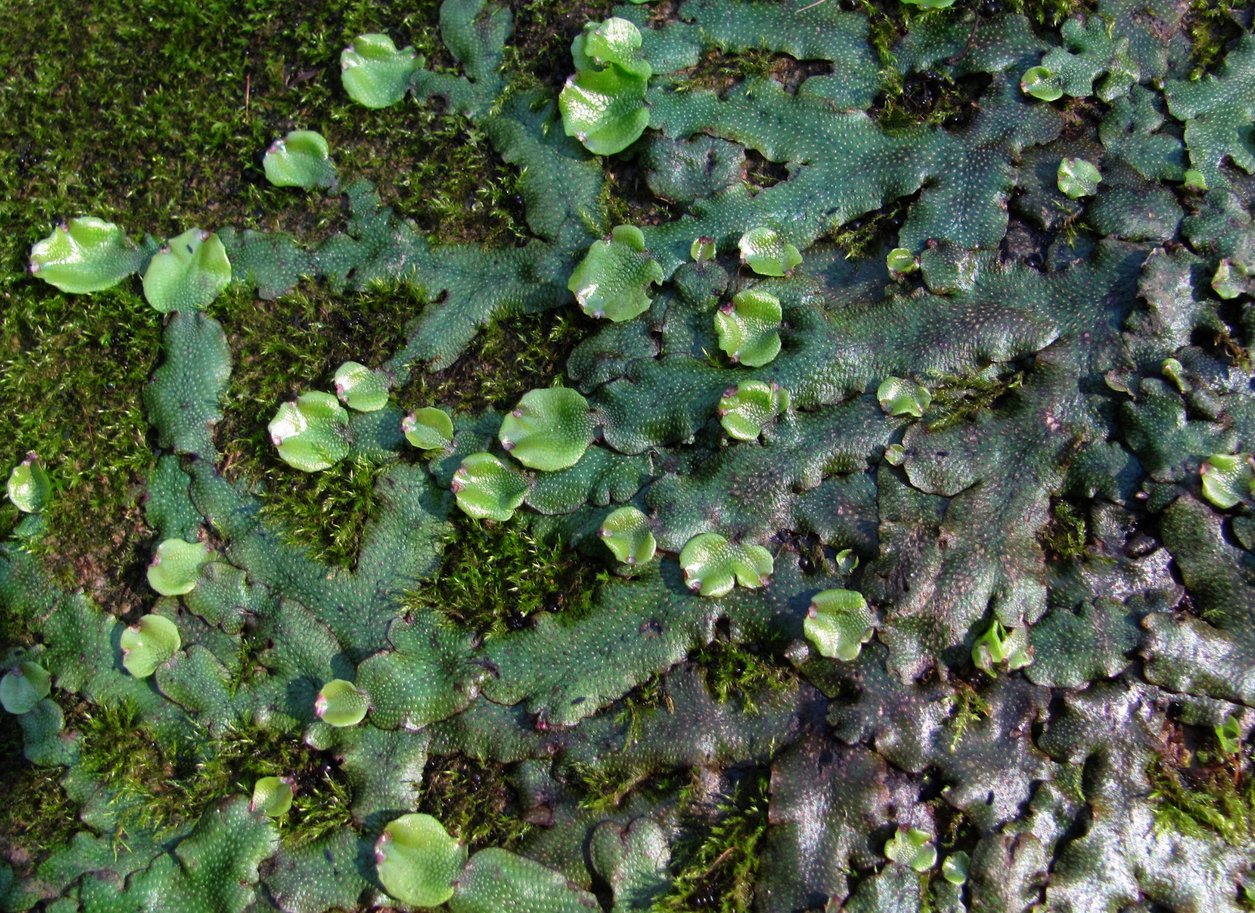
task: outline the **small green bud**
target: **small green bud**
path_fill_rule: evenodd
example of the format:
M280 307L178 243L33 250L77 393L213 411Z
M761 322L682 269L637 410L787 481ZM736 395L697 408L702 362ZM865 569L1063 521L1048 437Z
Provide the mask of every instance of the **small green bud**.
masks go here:
M315 702L315 715L331 726L340 727L354 726L364 719L368 710L367 697L350 682L340 679L335 679L326 683L317 696Z
M436 450L445 448L452 443L454 430L450 416L442 410L434 407L425 407L407 415L402 421L401 429L407 441L413 446L421 450Z
M38 703L49 695L51 688L51 674L36 662L27 660L18 663L7 671L0 680L0 704L9 714L20 715L30 712Z
M7 483L7 492L9 500L22 512L33 514L40 513L46 505L51 492L51 482L36 453L32 452L28 453L24 460L12 470Z
M292 805L294 793L294 782L290 777L262 777L256 782L249 810L274 818L282 817L288 812Z
M1022 92L1043 101L1052 102L1062 97L1063 91L1058 77L1050 70L1043 66L1033 66L1023 74L1020 84Z
M149 614L143 617L136 624L125 629L121 634L122 662L124 667L135 678L148 678L162 664L175 655L181 645L181 639L176 625L167 617Z

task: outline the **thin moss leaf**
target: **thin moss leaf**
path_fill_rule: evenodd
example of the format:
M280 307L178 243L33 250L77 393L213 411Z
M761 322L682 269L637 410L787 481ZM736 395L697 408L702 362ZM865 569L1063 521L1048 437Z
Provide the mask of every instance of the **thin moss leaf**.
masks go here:
M946 9L954 5L955 0L901 0L904 4L921 9L929 10Z
M368 708L368 702L365 694L355 687L352 683L342 679L333 679L325 684L315 699L315 715L330 725L336 727L348 727L356 725L365 718Z
M149 614L143 617L136 624L125 629L121 634L122 662L125 669L135 678L147 678L162 664L175 655L181 645L181 639L177 628L171 620L163 616Z
M1214 505L1222 509L1228 509L1250 499L1255 492L1255 477L1251 453L1232 454L1214 454L1207 458L1200 467L1201 483L1204 497Z
M9 714L18 715L28 713L42 700L50 694L51 686L51 674L38 663L31 661L23 661L8 670L0 680L0 704Z
M161 313L197 310L209 305L230 282L232 272L225 248L216 234L193 228L170 240L152 259L143 277L143 289L146 300Z
M276 818L284 816L291 808L294 795L293 779L287 777L268 776L258 779L255 784L250 805L250 811L257 812L269 817Z
M159 544L147 569L147 580L154 590L164 596L176 596L188 593L195 588L201 567L211 559L212 553L206 544L201 542L188 542L174 538L165 540Z
M529 480L521 473L509 467L494 455L487 453L478 453L467 456L454 474L451 487L456 497L459 508L469 516L477 519L508 520L522 503L530 486Z
M29 268L32 274L64 292L79 294L108 289L136 271L143 253L117 225L94 217L80 217L61 224L47 237L32 245Z
M620 562L634 566L642 565L650 561L656 553L656 543L651 522L643 512L634 507L628 506L617 509L609 514L600 527L599 534L602 540Z
M328 143L322 135L314 131L291 131L268 148L263 160L263 168L268 181L277 187L299 187L304 189L331 188L337 183L337 174L335 166L330 157Z
M1057 75L1044 66L1034 66L1025 71L1021 79L1020 88L1026 94L1043 101L1052 102L1062 97L1063 93L1061 81Z
M1009 630L996 619L982 636L978 637L972 649L972 659L975 666L991 676L996 676L998 667L1004 667L1012 671L1029 666L1032 662L1032 655L1029 647L1027 626L1016 627Z
M594 242L571 276L567 286L586 315L618 322L629 320L648 310L651 302L648 292L651 285L664 281L663 267L646 252L644 234L634 226L621 225L613 229L608 240Z
M921 874L935 866L937 859L937 850L932 844L929 834L917 828L899 828L891 839L885 845L885 855L889 860L908 867Z
M786 242L776 230L768 227L759 227L745 233L738 242L741 260L749 266L752 271L760 275L778 277L786 275L802 262L801 254L795 246Z
M932 401L932 394L924 387L906 379L890 376L878 386L877 397L882 409L889 415L921 417Z
M295 401L283 404L267 426L271 439L283 460L298 470L312 472L324 470L348 456L350 449L346 436L348 424L348 414L333 395L315 391L300 395Z
M503 421L498 434L501 446L526 467L546 471L553 471L568 468L578 462L593 439L595 428L586 399L574 389L558 387L528 391Z
M763 381L751 380L742 382L735 387L726 390L718 405L718 413L723 428L730 437L743 441L754 441L760 436L764 429L788 408L790 398L787 390L774 383L769 384Z
M1097 167L1088 161L1080 158L1062 158L1057 171L1057 181L1058 189L1072 200L1095 195L1102 177Z
M856 591L841 589L829 589L816 594L813 598L804 621L804 635L822 656L849 662L857 658L864 644L870 640L874 632L872 614L863 595Z
M782 309L778 297L765 292L749 289L737 294L717 311L714 318L721 348L732 361L751 367L758 367L770 363L780 351L781 345L779 330L782 317Z
M467 857L467 849L451 837L437 819L427 814L411 813L392 820L384 829L375 846L376 870L380 881L389 895L405 903L421 907L436 907L446 902L454 895L454 883Z
M398 50L390 37L384 34L372 33L359 36L341 53L340 60L342 84L349 97L363 106L374 109L385 108L401 100L409 89L414 75L425 61L410 46Z
M32 451L11 472L7 481L7 494L9 499L20 511L30 514L40 513L46 505L51 492L51 481L36 453Z
M763 585L774 569L774 561L769 551L761 546L727 541L725 537L715 533L702 533L688 540L679 557L688 587L704 596L716 597L726 595L737 584L746 588L757 588Z
M356 362L349 361L342 364L336 371L333 379L337 397L349 408L361 412L372 412L380 410L387 404L389 396L389 384L387 375L380 371L376 371Z
M421 450L432 450L443 449L452 443L454 430L451 418L444 410L432 407L425 407L414 411L403 418L401 428L408 443Z

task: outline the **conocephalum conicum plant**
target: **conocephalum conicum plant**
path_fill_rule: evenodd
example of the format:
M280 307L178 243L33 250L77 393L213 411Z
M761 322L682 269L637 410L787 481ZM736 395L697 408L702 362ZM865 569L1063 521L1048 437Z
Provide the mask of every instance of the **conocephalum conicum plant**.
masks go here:
M1026 897L1056 910L1157 905L1235 911L1249 871L1242 844L1251 721L1242 661L1251 651L1247 552L1255 545L1248 472L1250 253L1245 139L1255 46L1237 37L1224 64L1196 79L1174 30L1134 9L1065 16L1061 31L1019 13L955 8L872 21L864 10L720 0L617 10L559 36L572 83L519 78L538 41L520 7L522 51L505 54L514 14L496 2L449 0L435 29L359 34L342 53L342 94L413 129L438 105L502 169L515 169L520 206L507 246L448 235L367 182L344 116L300 116L259 134L249 152L281 204L345 214L289 235L190 218L143 242L100 218L72 220L31 251L36 276L87 291L134 281L95 301L148 299L162 347L144 397L157 450L143 515L152 532L152 590L107 607L46 579L40 557L70 488L51 449L45 487L33 461L18 473L15 499L48 516L0 553L0 596L36 622L4 660L0 696L19 710L25 752L64 790L74 820L127 841L106 863L59 838L45 868L0 869L0 900L20 906L137 903L179 909L359 909L384 903L446 904L456 913L633 909L969 909ZM548 318L573 329L536 375L511 380L476 349L512 330L549 341ZM331 326L315 358L268 312L315 293L376 306L289 320ZM439 771L474 758L479 821L441 812ZM123 773L88 714L116 714L145 775ZM274 759L223 776L243 731ZM1207 765L1218 769L1205 794L1178 789ZM1187 859L1170 883L1145 860ZM132 822L136 804L159 809L162 828ZM1008 833L1036 841L1005 866ZM319 518L349 531L320 549ZM281 375L250 399L262 363ZM254 321L282 338L250 343Z

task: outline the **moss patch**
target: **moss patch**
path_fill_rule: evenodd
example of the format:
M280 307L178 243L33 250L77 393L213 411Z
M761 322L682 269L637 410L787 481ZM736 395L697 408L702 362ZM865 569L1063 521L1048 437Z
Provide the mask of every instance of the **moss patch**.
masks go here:
M515 848L532 828L521 816L516 795L503 766L483 762L461 755L449 755L430 759L425 767L416 810L436 817L454 837L474 850L485 847Z
M591 612L598 588L608 576L559 543L534 536L521 521L507 525L472 520L460 514L453 515L454 529L435 580L409 595L409 605L416 610L434 610L483 637L496 636L525 627L542 612L559 613L564 620L574 620Z

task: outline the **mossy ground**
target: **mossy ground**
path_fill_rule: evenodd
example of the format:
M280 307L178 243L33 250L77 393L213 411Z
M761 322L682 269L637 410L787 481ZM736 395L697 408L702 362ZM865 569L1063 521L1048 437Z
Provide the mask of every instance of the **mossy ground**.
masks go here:
M343 224L340 201L271 187L261 171L261 156L272 139L300 126L326 135L341 173L372 179L387 203L438 240L510 245L524 234L516 171L505 165L464 117L409 101L404 111L372 112L351 103L340 91L338 53L354 35L379 30L415 47L437 67L453 65L438 38L438 0L274 4L260 0L76 5L15 0L4 7L5 34L0 43L0 224L0 355L0 469L4 474L30 449L42 455L56 484L40 552L69 589L82 589L116 615L134 614L152 601L143 578L152 543L140 501L155 454L141 395L158 359L162 321L131 284L89 298L59 295L27 274L29 247L60 220L87 213L117 222L133 235L169 236L190 226L280 229L314 242ZM374 467L352 464L316 477L295 473L275 458L264 428L279 403L301 389L329 385L332 372L347 358L374 364L391 354L424 301L406 286L337 296L314 282L272 302L233 287L212 306L232 345L234 374L217 440L231 472L259 480L271 492L268 510L286 519L292 538L326 559L351 564L373 496ZM293 769L301 781L287 835L300 843L348 820L348 792L333 764L236 732L214 742L209 757L165 757L117 712L79 720L90 762L114 785L144 799L165 824L193 821L208 802L250 788L254 777ZM576 316L524 315L490 326L462 359L443 373L417 376L400 396L406 408L438 403L457 412L507 408L530 387L550 383L581 333ZM33 768L22 759L20 729L6 714L0 734L0 766L19 797L0 811L0 857L11 860L18 844L29 856L63 843L77 821L56 773ZM515 81L558 86L567 74L570 39L589 18L603 17L610 4L516 2L517 44L506 67ZM497 572L543 559L531 546L488 535L485 568L471 550L454 551L474 587L501 588L499 606L514 602ZM0 646L29 640L25 620L0 613ZM424 789L433 809L465 784L440 776ZM527 597L536 611L564 598L551 581ZM7 537L20 516L6 503L0 511L0 535Z
M55 295L25 274L28 247L60 219L86 212L116 221L132 233L168 236L193 225L283 229L314 241L341 224L338 203L270 187L261 173L260 156L271 140L296 126L318 129L328 138L341 171L376 181L383 199L436 239L508 244L523 235L517 177L463 118L429 105L374 113L350 104L339 90L337 56L349 38L364 31L387 31L440 66L450 65L437 40L437 0L332 0L298 5L245 0L70 4L9 0L0 50L0 221L9 228L0 241L0 471L33 448L45 459L57 484L48 534L40 546L66 585L84 588L110 611L123 615L150 598L141 574L151 542L139 502L154 453L140 397L159 350L161 320L130 285L86 299ZM236 371L218 441L232 470L268 485L271 511L286 517L293 537L329 560L351 563L373 495L374 468L353 463L317 477L298 476L274 458L263 429L279 402L301 389L327 385L336 366L347 358L374 364L395 349L406 323L425 303L406 286L345 296L310 283L274 302L261 302L235 288L213 305L231 340ZM115 787L132 791L164 825L193 821L208 804L264 775L294 772L302 786L284 839L307 841L349 820L347 790L332 760L285 740L234 732L213 742L211 754L165 756L122 709L75 720L91 770ZM437 585L421 597L489 637L543 610L577 614L586 608L598 576L517 525L505 528L461 520ZM399 395L403 407L439 404L458 412L506 408L526 390L552 380L584 328L578 315L516 317L488 327L464 357L443 373L417 376ZM691 909L718 895L737 905L755 876L756 846L766 827L766 771L753 770L712 803L692 803L693 837L678 853L677 887L660 908ZM521 838L503 771L444 757L426 770L421 804L475 845L512 845ZM23 763L16 722L0 718L0 759L13 799L0 810L0 858L63 844L75 820L58 775ZM516 38L505 65L513 82L557 87L567 73L570 37L610 5L569 0L515 0ZM1165 770L1156 775L1165 827L1213 829L1240 843L1255 833L1251 782ZM770 658L721 642L695 655L720 700L789 682ZM883 117L943 123L964 113L963 87L903 84L886 98ZM1224 4L1195 0L1187 20L1199 73L1214 68L1235 35ZM694 73L695 85L783 73L774 55L750 54L731 60L708 58ZM883 62L912 13L894 3L864 3ZM992 0L1048 29L1085 4L1069 0ZM992 386L955 382L954 413L989 408L1017 384L1001 377ZM853 256L866 256L899 213L889 210L835 238ZM653 215L635 199L631 172L614 173L611 221L649 221ZM1059 503L1052 552L1066 558L1085 528ZM26 638L21 620L0 616L0 643ZM494 802L477 809L462 806L485 783ZM8 535L17 513L0 509L0 534ZM642 705L666 702L664 695L642 695Z

